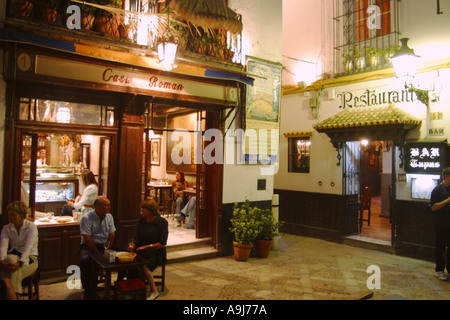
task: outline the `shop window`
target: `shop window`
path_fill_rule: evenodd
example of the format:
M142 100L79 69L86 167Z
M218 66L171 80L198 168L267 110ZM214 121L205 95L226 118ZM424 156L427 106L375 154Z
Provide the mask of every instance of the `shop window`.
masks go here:
M311 141L307 138L289 138L289 155L288 157L289 161L288 170L289 172L308 173L310 172L310 153Z
M116 126L116 123L114 113L114 107L59 101L25 98L20 98L18 119L25 121L32 121L56 123L79 124L86 125L110 127Z

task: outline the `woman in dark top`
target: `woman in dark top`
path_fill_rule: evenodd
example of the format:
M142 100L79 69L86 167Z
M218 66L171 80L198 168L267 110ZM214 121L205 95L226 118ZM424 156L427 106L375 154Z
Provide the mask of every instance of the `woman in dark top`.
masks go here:
M141 207L141 213L142 217L139 221L137 227L135 239L135 244L136 252L148 260L148 264L144 268L144 274L150 286L151 292L147 299L152 300L156 299L159 295L153 278L152 273L157 267L159 265L166 263L166 247L168 236L168 221L158 214L158 206L155 200L145 200Z

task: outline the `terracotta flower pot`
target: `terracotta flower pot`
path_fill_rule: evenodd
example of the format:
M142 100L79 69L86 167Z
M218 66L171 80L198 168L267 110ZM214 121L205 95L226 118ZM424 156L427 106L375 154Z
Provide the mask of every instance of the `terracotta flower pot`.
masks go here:
M82 28L87 30L91 30L93 26L93 24L95 20L95 16L89 13L83 12L82 15L82 21L81 19L82 24Z
M255 249L257 257L262 258L266 258L268 257L272 246L273 240L255 240Z
M102 33L106 33L115 36L119 36L118 25L117 19L108 17L100 16L101 17L97 17L96 21L97 31L101 32Z
M58 12L56 9L48 8L43 8L41 12L41 19L46 22L51 23L55 23L57 16Z
M235 242L233 242L234 252L234 257L236 261L246 261L248 258L253 247L253 244L239 244Z

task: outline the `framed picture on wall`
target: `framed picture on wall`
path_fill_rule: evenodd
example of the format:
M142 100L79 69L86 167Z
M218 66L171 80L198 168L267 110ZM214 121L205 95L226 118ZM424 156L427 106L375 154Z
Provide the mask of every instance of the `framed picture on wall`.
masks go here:
M160 166L161 156L161 138L152 138L150 142L150 162L152 166Z

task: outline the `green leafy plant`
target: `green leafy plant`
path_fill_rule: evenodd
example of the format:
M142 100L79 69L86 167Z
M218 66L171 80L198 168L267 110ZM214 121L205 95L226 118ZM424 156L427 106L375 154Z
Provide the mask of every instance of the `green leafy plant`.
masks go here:
M262 230L262 224L261 220L256 217L261 209L255 208L250 207L250 201L246 199L246 202L240 206L235 203L233 210L233 215L231 221L232 226L228 229L234 234L234 241L239 244L251 244L255 240Z
M274 218L270 209L259 209L257 212L257 217L261 222L262 226L261 231L257 237L257 239L264 240L271 240L278 236L279 234L278 230L284 223L284 221L275 222Z

